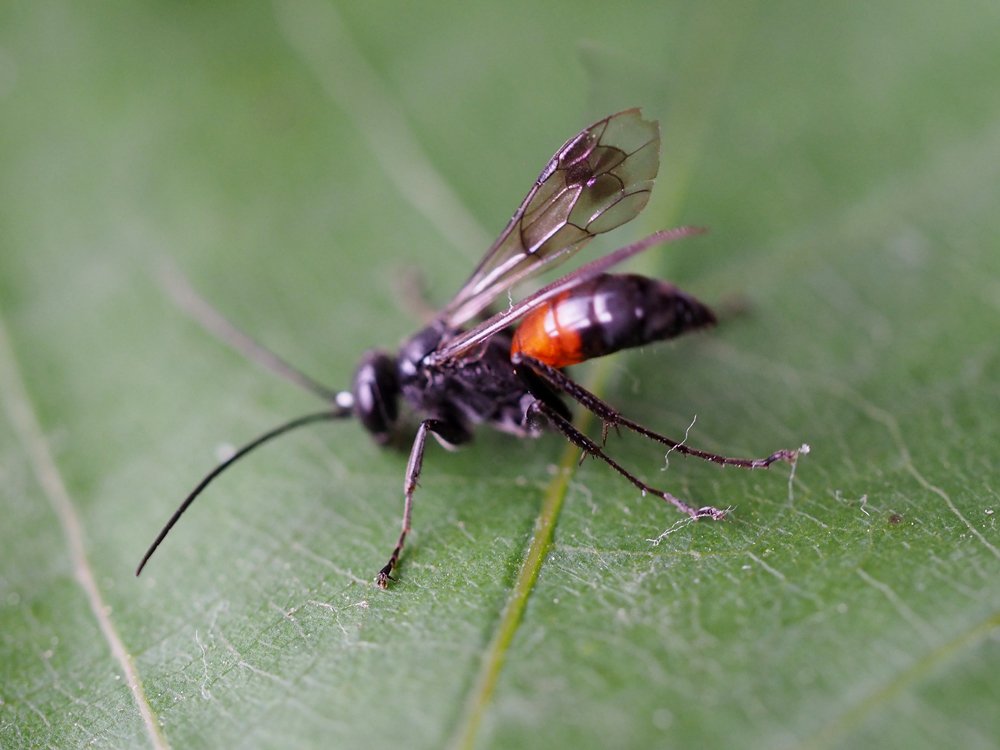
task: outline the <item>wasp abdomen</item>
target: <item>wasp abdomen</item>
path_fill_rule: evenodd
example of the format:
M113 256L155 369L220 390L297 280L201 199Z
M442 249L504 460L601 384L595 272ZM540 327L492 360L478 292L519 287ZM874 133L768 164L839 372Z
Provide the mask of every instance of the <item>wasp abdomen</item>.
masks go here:
M662 281L632 274L618 275L602 274L555 297L526 316L514 334L511 350L512 354L523 354L555 367L567 366L624 349L674 337L691 330L715 323L715 317L709 308L693 297Z

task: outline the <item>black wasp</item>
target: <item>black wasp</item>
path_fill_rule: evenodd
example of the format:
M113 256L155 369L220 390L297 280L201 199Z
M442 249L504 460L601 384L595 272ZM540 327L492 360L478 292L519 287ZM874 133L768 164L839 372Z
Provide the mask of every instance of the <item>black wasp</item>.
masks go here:
M404 341L395 356L375 349L363 355L350 391L336 392L325 388L222 324L232 344L332 403L334 408L298 418L269 431L241 448L204 478L177 509L143 557L137 575L183 513L212 480L239 458L281 434L316 421L355 417L383 445L398 429L400 400L420 416L405 475L402 528L388 561L375 577L384 589L397 566L410 528L414 494L421 471L428 433L448 449L470 441L474 424L483 423L521 437L536 437L549 425L588 455L601 460L645 493L658 496L692 518L722 519L726 512L714 507L694 508L672 494L646 484L604 452L609 428L631 430L674 451L725 465L762 469L777 461L794 461L800 451L782 450L760 459L732 458L694 449L633 422L571 379L562 368L596 357L664 339L716 323L710 308L664 281L631 274L607 274L609 269L652 246L702 232L693 226L660 231L585 265L504 310L484 318L488 307L508 289L550 266L565 261L596 235L607 232L633 219L646 205L659 168L659 124L642 119L639 109L630 109L597 121L564 144L545 167L513 217L453 299L423 329ZM598 443L573 426L566 398L594 413L602 421L602 441Z

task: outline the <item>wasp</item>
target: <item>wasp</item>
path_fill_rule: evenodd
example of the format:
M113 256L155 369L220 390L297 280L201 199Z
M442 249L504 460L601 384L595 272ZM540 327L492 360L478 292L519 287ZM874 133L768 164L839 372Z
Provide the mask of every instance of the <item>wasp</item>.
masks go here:
M689 225L660 231L584 265L496 313L490 311L493 302L517 284L571 257L594 237L631 221L647 205L659 165L659 123L643 119L639 109L629 109L598 120L567 141L552 157L505 228L454 297L421 330L404 340L396 353L373 349L362 356L349 391L334 391L309 378L222 321L210 326L241 350L329 402L326 409L282 424L241 447L203 478L180 505L148 549L135 572L138 576L164 538L203 490L229 466L263 444L294 429L323 420L357 419L378 444L387 444L400 428L402 404L419 417L405 473L401 529L388 560L374 580L383 589L394 579L411 525L414 497L422 470L428 435L450 449L470 442L476 425L483 424L519 437L537 437L547 429L555 430L586 455L602 461L645 494L659 497L692 519L722 519L727 512L711 506L695 507L669 492L652 487L605 452L608 430L629 430L679 453L728 466L759 469L780 461L794 462L805 447L754 459L728 457L693 448L631 420L572 379L564 369L593 358L671 338L717 323L711 308L667 282L634 274L612 274L607 271L649 248L704 231ZM603 425L600 443L573 425L568 400L593 413Z

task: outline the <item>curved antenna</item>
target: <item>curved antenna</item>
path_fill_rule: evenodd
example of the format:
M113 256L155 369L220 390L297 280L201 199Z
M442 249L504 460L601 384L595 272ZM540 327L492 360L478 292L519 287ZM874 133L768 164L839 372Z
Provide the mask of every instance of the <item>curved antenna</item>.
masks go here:
M341 404L336 410L313 413L298 417L274 428L256 438L242 447L205 476L180 505L147 550L136 570L135 575L139 576L148 561L173 527L194 501L211 482L235 462L260 446L285 433L316 422L352 417L352 409L347 404Z

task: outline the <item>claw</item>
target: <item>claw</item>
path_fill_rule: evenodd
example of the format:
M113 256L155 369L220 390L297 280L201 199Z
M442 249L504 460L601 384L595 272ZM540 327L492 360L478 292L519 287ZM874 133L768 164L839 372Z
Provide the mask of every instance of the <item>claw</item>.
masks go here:
M712 506L704 506L696 510L692 518L698 519L705 518L709 518L716 521L725 519L727 513L725 510L721 510Z

